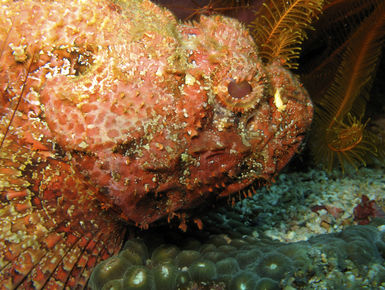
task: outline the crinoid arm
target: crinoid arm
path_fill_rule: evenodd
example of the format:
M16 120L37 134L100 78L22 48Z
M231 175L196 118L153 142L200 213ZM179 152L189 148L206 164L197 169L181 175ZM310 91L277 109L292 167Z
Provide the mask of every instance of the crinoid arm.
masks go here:
M311 23L321 12L324 2L320 0L269 0L264 2L261 8L257 11L255 20L251 24L251 32L256 42L260 49L259 53L266 62L271 62L278 58L287 68L297 68L298 64L294 61L299 57L300 45L306 36L305 30L310 28Z
M379 1L374 10L365 18L361 20L361 24L349 37L346 47L342 55L342 60L332 82L324 95L315 99L315 117L310 139L310 146L317 163L322 163L330 170L339 163L343 171L346 169L346 163L357 169L359 165L366 165L367 161L378 156L379 138L368 130L367 125L368 121L362 122L367 102L369 98L369 92L383 46L385 33L385 1Z

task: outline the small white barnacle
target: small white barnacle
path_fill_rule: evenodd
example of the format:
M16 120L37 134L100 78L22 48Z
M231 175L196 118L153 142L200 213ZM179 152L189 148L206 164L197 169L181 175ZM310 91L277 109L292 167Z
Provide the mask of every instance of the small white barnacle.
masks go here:
M194 84L196 80L191 74L187 73L185 77L185 83L188 85L194 85Z
M12 55L13 55L16 62L22 63L26 61L28 57L26 50L27 45L21 45L17 46L12 43L10 43L9 46L10 47L12 51Z
M279 88L275 91L274 98L274 103L277 108L277 109L279 112L283 112L285 110L286 106L287 105L284 105L280 94L281 88Z
M86 149L89 145L84 141L81 142L81 144L80 142L78 146L82 149Z
M161 77L163 74L163 67L158 67L158 68L155 74L157 75L155 76Z

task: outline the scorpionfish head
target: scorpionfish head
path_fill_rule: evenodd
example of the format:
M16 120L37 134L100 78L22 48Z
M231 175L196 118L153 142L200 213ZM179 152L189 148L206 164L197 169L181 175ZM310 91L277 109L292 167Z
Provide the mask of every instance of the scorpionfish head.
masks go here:
M28 69L28 81L23 87L25 94L20 113L33 112L36 118L14 119L14 125L20 126L20 132L35 130L40 142L60 153L55 155L78 172L78 176L94 184L98 191L96 196L102 200L105 207L112 207L121 213L122 218L143 227L163 217L184 216L200 205L212 203L216 198L229 196L250 185L256 180L270 180L289 160L298 149L312 116L312 106L307 94L295 77L277 62L265 64L258 55L258 50L247 30L238 21L221 16L201 17L200 22L179 23L170 12L145 0L141 1L118 1L114 7L107 1L98 2L101 10L83 5L80 13L69 17L59 16L60 26L49 20L50 3L40 6L31 1L24 7L16 2L14 10L31 10L29 30L17 25L12 28L13 51L4 62L11 68ZM18 78L17 70L5 70L10 78ZM102 25L89 19L104 19ZM65 10L69 4L59 2Z

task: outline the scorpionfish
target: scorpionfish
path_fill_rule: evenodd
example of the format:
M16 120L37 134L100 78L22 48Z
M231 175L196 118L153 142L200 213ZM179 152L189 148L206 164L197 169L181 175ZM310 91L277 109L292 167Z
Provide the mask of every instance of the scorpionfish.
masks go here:
M182 228L197 207L211 204L220 198L227 198L259 180L269 181L278 173L298 150L312 118L313 107L306 91L292 74L281 66L280 62L265 63L258 57L258 48L244 26L236 20L217 15L201 17L199 22L181 23L167 10L147 0L19 0L2 0L0 4L0 233L0 288L40 289L84 288L95 264L117 252L123 243L126 223L143 228L161 219L179 220Z

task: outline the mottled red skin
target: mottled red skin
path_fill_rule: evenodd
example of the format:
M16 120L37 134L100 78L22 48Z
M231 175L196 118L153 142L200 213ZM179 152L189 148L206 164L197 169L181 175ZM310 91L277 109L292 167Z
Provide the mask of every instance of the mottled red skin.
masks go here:
M85 288L90 274L96 264L112 255L117 254L122 245L125 232L125 227L118 221L117 217L100 209L100 202L95 197L96 188L88 182L79 178L70 165L61 161L46 157L42 154L21 146L17 148L12 141L7 140L3 145L0 157L1 194L0 227L0 289L64 289L64 286L74 289Z
M94 264L119 249L124 233L119 218L143 228L162 218L180 217L181 221L198 206L235 193L259 179L269 180L283 168L298 149L312 116L312 106L307 94L295 77L276 63L264 65L258 56L258 50L248 32L237 21L218 16L202 17L199 23L180 24L171 13L147 1L49 1L27 0L23 1L2 1L0 12L0 100L1 128L0 183L1 196L0 283L9 287L83 287ZM231 95L227 87L236 81L248 89Z
M199 24L178 24L171 14L146 1L135 5L128 1L118 6L101 1L93 7L83 5L66 7L66 1L49 8L50 4L39 5L33 1L25 1L22 10L24 24L8 17L2 36L2 88L12 85L20 89L13 98L5 93L3 100L8 108L8 120L16 105L16 96L22 95L17 117L12 120L13 131L6 138L12 138L21 146L41 146L54 154L56 147L68 153L65 157L54 157L71 164L104 195L109 204L118 207L124 219L144 227L159 219L196 206L213 196L227 196L262 178L268 180L284 166L296 151L311 120L312 106L305 91L291 74L277 64L263 65L258 58L257 49L248 33L236 21L220 17L202 18ZM246 80L253 87L251 102L241 107L231 107L239 100L228 98L227 86L233 80ZM156 27L168 25L173 28L161 30L136 21L140 21L130 5L151 11ZM67 17L46 15L49 9L67 9ZM278 108L275 98L278 89L283 108ZM76 15L81 8L82 12L77 19L68 15ZM99 19L103 19L104 29L100 29ZM19 3L11 4L17 12ZM107 11L105 15L97 14L103 9ZM146 31L137 31L144 25Z

